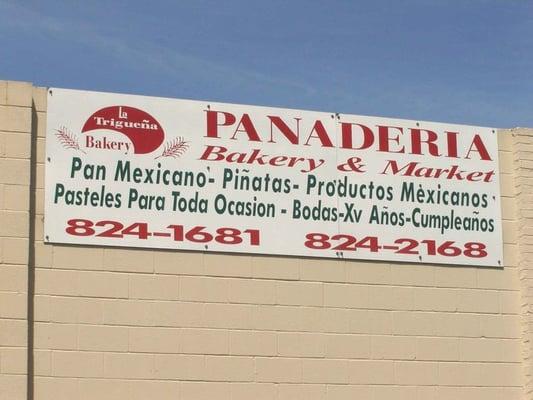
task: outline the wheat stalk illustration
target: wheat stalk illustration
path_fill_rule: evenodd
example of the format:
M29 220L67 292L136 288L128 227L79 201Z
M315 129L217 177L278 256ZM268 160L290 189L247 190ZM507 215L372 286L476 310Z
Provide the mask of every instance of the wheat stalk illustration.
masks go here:
M189 147L189 143L181 137L181 136L171 141L166 143L161 155L155 158L156 159L164 157L168 157L177 158L181 156Z
M56 129L56 136L64 147L68 149L73 149L78 150L86 154L86 152L80 148L78 141L76 136L71 133L65 126L62 126L58 129Z

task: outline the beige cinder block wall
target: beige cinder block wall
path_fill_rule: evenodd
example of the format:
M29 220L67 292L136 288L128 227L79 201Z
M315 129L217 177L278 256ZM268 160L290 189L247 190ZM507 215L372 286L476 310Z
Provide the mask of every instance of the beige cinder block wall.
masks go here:
M215 399L441 399L526 399L531 397L531 288L533 260L533 136L529 130L499 131L504 235L505 269L311 259L53 245L43 244L44 135L46 90L25 83L0 82L0 399Z

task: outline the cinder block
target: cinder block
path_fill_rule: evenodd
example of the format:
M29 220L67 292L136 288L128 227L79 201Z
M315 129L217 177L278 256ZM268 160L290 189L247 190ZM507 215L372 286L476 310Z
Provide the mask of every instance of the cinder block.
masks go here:
M36 268L35 271L35 294L61 295L78 295L78 272L76 271Z
M324 308L318 307L296 307L297 313L301 325L300 330L303 332L318 332L322 331L325 312Z
M167 354L154 354L154 376L156 379L205 380L206 378L206 370L205 355L199 355Z
M350 382L350 362L347 360L334 359L336 360L326 359L302 359L302 383L346 384Z
M149 326L153 325L153 310L151 302L131 300L122 300L116 299L114 300L107 300L103 302L102 307L104 324L109 325L142 326Z
M328 384L326 388L326 394L324 398L328 400L340 400L363 399L374 399L374 387L370 386L360 385L330 385Z
M514 198L516 194L515 184L515 180L512 174L501 174L500 177L500 195L503 197Z
M521 387L503 387L501 388L492 388L490 389L494 389L499 392L501 398L508 400L522 400L523 398L523 388ZM485 399L488 397L484 397Z
M104 366L104 374L106 378L143 379L152 379L154 376L154 356L150 354L106 353L103 360Z
M503 263L502 265L506 267L511 267L518 266L520 254L517 244L504 244L503 249Z
M33 105L36 111L42 112L46 112L47 108L47 103L48 89L45 87L33 87L32 90L32 95Z
M299 307L264 305L259 305L254 309L252 319L253 317L253 328L259 330L273 330L294 331L298 331L302 330L302 311Z
M43 240L45 239L44 230L44 215L36 215L36 217L33 221L34 233L35 237L39 240Z
M369 262L355 261L350 260L345 263L346 275L346 281L352 283L387 284L391 284L391 265L387 263L375 262L367 261Z
M397 360L413 360L416 356L416 338L412 337L398 336L385 336L371 336L371 358L374 359Z
M12 106L0 106L0 125L3 131L16 132L24 132L28 133L31 132L31 108Z
M329 334L325 335L326 341L326 352L325 354L327 358L346 358L355 359L370 358L371 350L371 337L366 335L356 335L348 334L338 335Z
M481 363L453 362L449 362L445 363L440 363L438 367L438 385L455 386L481 386L485 384L482 374L481 368L482 364Z
M36 112L36 117L37 115L36 122L36 126L32 127L36 130L37 134L37 137L44 138L46 137L46 112Z
M4 146L4 154L6 158L21 159L29 159L31 155L31 135L27 133L9 133L1 133ZM20 182L28 185L30 182Z
M434 336L438 329L437 325L439 314L430 312L417 312L409 311L403 312L393 312L393 333L397 335L413 335Z
M163 275L131 274L129 277L129 297L132 299L147 299L174 300L178 299L178 276Z
M203 326L211 328L222 328L245 329L252 329L252 314L255 307L251 305L235 304L205 303L203 308L204 316L203 320L204 322Z
M413 310L416 308L415 297L415 292L421 288L405 286L380 286L372 289L371 292L372 308L376 308L394 310Z
M8 132L4 132L0 131L0 158L6 158L6 138L9 134Z
M276 303L285 305L323 306L323 284L320 282L306 282L284 281L278 281L274 284L276 285Z
M0 161L0 183L16 185L20 184L21 182L25 182L29 183L30 173L30 165L28 160L20 159L8 159L2 158Z
M204 303L185 303L156 301L158 302L151 302L153 322L154 326L169 327L202 327L206 326L203 315Z
M78 292L80 296L95 297L122 298L128 298L128 276L125 274L104 272L78 271Z
M316 319L316 323L318 324L318 331L332 333L353 333L350 328L351 318L354 314L360 312L360 310L355 310L336 308L314 308L318 311ZM357 323L357 320L353 321Z
M141 272L145 272L154 273L154 255L152 251L146 250L130 250L111 248L106 248L104 251L104 268L109 271Z
M348 332L353 333L380 334L390 334L393 330L393 313L389 311L380 311L374 310L370 311L366 310L345 310L349 312L347 320L349 323L349 328ZM331 312L327 311L326 316Z
M277 340L276 333L274 332L239 330L231 330L229 333L229 354L234 355L273 356L277 355Z
M51 322L50 300L51 296L45 295L34 295L34 321L39 322Z
M459 360L463 361L484 362L522 362L521 348L521 344L519 340L508 339L468 338L461 338L459 341L459 348L460 356Z
M500 151L513 151L513 135L511 130L500 130L502 129L498 130L498 147Z
M3 80L0 80L0 105L6 105L7 103L7 81Z
M0 211L0 236L9 237L27 237L29 232L29 219L28 212L18 211Z
M10 348L0 347L0 375L7 374L26 374L27 370L27 348Z
M12 81L7 81L7 104L13 106L27 107L31 107L32 103L32 94L33 88L32 84L28 82Z
M180 399L211 400L215 399L220 400L231 400L231 383L213 382L180 382Z
M262 304L274 304L276 295L276 282L269 280L243 279L228 279L229 289L229 301L235 303Z
M37 164L36 167L36 173L35 171L36 177L36 186L35 184L36 189L44 189L45 182L45 178L44 173L45 169L43 164ZM16 160L14 161L18 161L20 160Z
M282 400L326 400L326 388L330 388L330 385L320 384L282 384L277 384L278 390L278 395L277 399ZM344 388L347 385L343 385Z
M524 162L528 163L526 162L533 160L533 143L529 144L522 144L518 149L518 151L514 152L514 161L516 166L522 167ZM523 177L528 177L527 171L522 171L516 176ZM530 165L530 163L527 164Z
M46 159L46 142L44 138L37 138L36 151L36 162L40 164L44 164Z
M276 398L277 394L277 389L275 384L267 383L252 383L231 383L231 400L247 400L251 399L258 400L270 400Z
M27 379L25 375L0 375L0 400L25 400L26 398L27 390L26 392L27 387L26 383Z
M509 129L514 135L514 139L513 143L518 145L523 144L530 144L531 142L531 134L533 133L533 129L529 128L524 128L516 127L518 128Z
M434 362L403 361L402 361L394 361L394 369L395 383L405 385L435 385L438 381L438 363Z
M186 276L180 277L179 288L179 296L181 300L190 301L215 302L227 302L229 298L229 280L225 278L199 277Z
M396 285L431 286L435 286L435 270L432 266L424 265L397 264L391 267L392 277L392 284Z
M170 328L132 327L129 331L129 351L132 352L157 353L178 353L179 348L182 335L178 329Z
M14 185L10 185L6 184L4 187L4 209L11 211L29 211L29 186Z
M76 308L78 320L79 323L88 324L103 324L103 311L104 303L99 299L77 298L77 303Z
M129 335L128 328L124 327L88 325L79 325L79 350L94 351L101 351L124 352L128 351L128 341Z
M370 302L370 286L350 284L338 284L328 283L324 285L324 305L328 307L351 308L355 308L362 309L369 308Z
M502 270L498 269L478 269L477 274L477 287L484 289L493 289L514 290L518 290L520 287L520 283L519 270L516 268L506 268Z
M324 357L326 353L326 336L319 333L302 333L280 332L278 334L278 354L283 357L297 357L301 358L312 357Z
M51 323L34 323L34 341L36 349L74 350L78 348L78 325Z
M501 200L501 205L502 219L509 220L515 220L517 217L518 211L517 206L517 202L515 198L502 197Z
M28 297L26 293L6 292L0 292L0 318L27 319L27 297Z
M78 385L78 392L77 399L82 400L91 400L95 399L104 400L123 400L129 389L129 380L111 379L80 379Z
M434 336L461 337L479 337L481 333L480 328L480 321L483 316L484 315L471 313L434 313L433 317L430 317L429 320L433 320L435 327L434 332Z
M480 387L463 387L443 386L439 386L437 389L437 399L440 400L470 399L475 400L487 400L512 399L512 397L503 396L502 388ZM524 397L520 397L521 400Z
M481 375L483 379L482 384L484 386L501 386L499 387L513 386L517 387L523 384L523 363L481 363Z
M204 269L206 275L219 276L244 277L252 277L252 257L244 255L227 255L211 254L207 253L204 258Z
M84 352L74 351L53 351L51 355L52 365L52 372L53 376L64 377L81 377L86 378L99 377L103 377L104 368L103 357L103 353Z
M28 271L26 266L2 264L0 268L0 291L13 292L23 293L27 292L28 278Z
M197 252L177 251L156 251L154 254L154 268L156 273L166 274L187 275L204 275L204 253Z
M300 259L300 279L302 280L328 282L346 282L346 267L345 269L346 262L341 260L315 259Z
M79 397L78 384L78 378L65 378L42 376L36 376L34 379L34 395L36 399L43 400L71 400Z
M34 372L35 376L52 376L51 356L52 350L34 350L33 358L34 366Z
M437 287L448 288L476 288L476 268L462 267L444 265L442 266L432 266L435 270L435 284Z
M460 359L459 341L463 339L451 338L440 338L420 337L416 339L416 360L435 361L456 361Z
M504 243L506 243L513 244L518 243L519 234L518 233L518 225L516 221L503 220L502 223L503 239Z
M35 200L36 198L35 206L36 214L40 215L44 215L44 190L42 189L35 189ZM39 239L42 239L42 236L40 236Z
M179 382L167 381L157 381L135 380L128 381L129 390L127 398L129 400L144 400L152 398L160 400L175 400L179 398Z
M229 333L227 330L217 329L206 329L184 328L180 330L180 335L179 352L186 354L229 354Z
M483 290L473 290L463 289L459 291L458 305L457 310L463 312L493 313L497 313L500 312L499 300L499 294L497 291Z
M513 152L509 151L500 151L499 154L499 167L500 173L506 173L511 174L514 172L514 168L513 157L514 156Z
M350 373L349 378L349 383L356 384L390 384L394 383L394 372L393 368L394 362L392 361L357 360L348 361Z
M15 237L7 238L7 237L2 240L3 253L3 257L4 263L8 264L19 265L28 265L28 260L29 242L27 238L13 238Z
M502 338L520 338L522 334L521 317L520 315L484 315L480 317L481 329L481 334L483 337Z
M458 304L459 292L454 289L428 288L411 288L414 294L414 310L429 311L446 311L453 312L458 309Z
M268 358L258 357L256 360L256 381L259 382L286 383L302 383L302 359L292 358Z
M277 279L290 280L299 280L299 261L295 258L291 258L260 256L252 256L252 273L255 278Z
M35 241L34 245L35 255L35 267L51 267L53 263L53 259L52 252L53 247L49 245L45 245L43 241Z
M54 245L53 250L53 263L54 267L59 268L90 270L103 270L103 248L99 247L83 247L75 246L77 247L62 245Z
M403 399L436 399L435 387L429 386L413 386L391 385L382 385L373 387L373 400Z
M215 381L244 382L250 382L254 380L254 374L255 370L254 365L254 358L250 357L218 356L206 356L206 374L204 380Z

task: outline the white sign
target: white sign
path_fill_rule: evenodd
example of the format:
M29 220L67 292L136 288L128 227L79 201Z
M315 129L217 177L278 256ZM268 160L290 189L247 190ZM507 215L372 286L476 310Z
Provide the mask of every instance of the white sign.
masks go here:
M308 111L57 89L49 89L46 150L45 240L49 242L112 246L123 246L211 251L493 266L502 266L502 249L497 140L495 130L488 128Z

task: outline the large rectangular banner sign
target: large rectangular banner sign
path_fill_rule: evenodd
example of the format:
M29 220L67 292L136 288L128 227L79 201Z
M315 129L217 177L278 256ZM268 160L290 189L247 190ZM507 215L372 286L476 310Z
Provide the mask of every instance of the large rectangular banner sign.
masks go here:
M405 262L502 266L502 236L499 183L497 135L491 128L252 106L58 89L53 88L48 91L46 158L45 241L54 243L172 249L354 259L387 260Z

